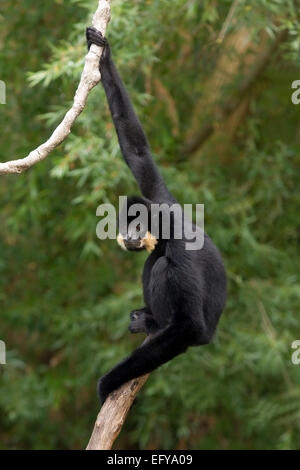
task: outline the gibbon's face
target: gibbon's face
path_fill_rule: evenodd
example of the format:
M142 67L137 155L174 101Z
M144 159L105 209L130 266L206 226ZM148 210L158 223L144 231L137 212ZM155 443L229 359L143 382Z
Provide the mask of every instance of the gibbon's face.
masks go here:
M145 226L138 218L129 216L126 213L126 228L121 228L117 237L117 241L121 248L125 250L132 251L139 251L146 250L150 253L154 250L156 245L158 242L157 238L150 233L147 226L148 220L145 221ZM129 201L128 208L133 204L142 204L144 203L142 198L133 197L127 200ZM124 215L125 209L122 209ZM147 220L148 218L148 211L147 214Z

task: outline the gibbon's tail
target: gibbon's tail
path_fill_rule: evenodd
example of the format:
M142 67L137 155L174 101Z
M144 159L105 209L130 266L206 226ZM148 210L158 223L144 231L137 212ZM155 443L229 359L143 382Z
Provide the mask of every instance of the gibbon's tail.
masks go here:
M171 325L160 332L156 333L148 339L127 358L114 367L109 373L100 379L98 386L98 390L100 399L103 403L109 394L130 380L136 378L152 371L181 353L185 352L188 347L193 344L192 335L192 330L190 326L177 324L176 326Z

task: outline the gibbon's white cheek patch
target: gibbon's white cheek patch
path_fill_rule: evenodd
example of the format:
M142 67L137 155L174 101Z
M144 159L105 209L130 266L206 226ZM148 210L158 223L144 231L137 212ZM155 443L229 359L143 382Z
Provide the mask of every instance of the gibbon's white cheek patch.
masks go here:
M126 246L125 248L124 240L123 236L119 233L117 237L117 242L121 248L125 250L126 252Z
M145 248L148 252L152 252L155 248L155 247L158 242L157 238L154 236L148 231L147 232L145 236L141 241L141 247Z
M154 236L148 231L147 230L145 237L141 238L140 244L138 248L140 249L144 248L145 249L150 253L151 252L155 249L155 247L158 242L157 238ZM119 233L117 237L117 242L121 248L127 251L126 245L125 245L124 241L124 237Z

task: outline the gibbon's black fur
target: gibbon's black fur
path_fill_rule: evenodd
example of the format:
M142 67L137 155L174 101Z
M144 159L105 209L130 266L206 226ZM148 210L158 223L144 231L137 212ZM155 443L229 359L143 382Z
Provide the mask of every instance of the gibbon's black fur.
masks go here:
M207 234L204 234L204 244L202 249L190 251L185 249L185 240L172 238L165 240L159 238L149 245L151 253L145 262L143 274L143 288L145 307L131 312L129 330L133 333L143 332L149 335L145 342L130 355L99 380L98 389L102 404L109 394L130 380L150 372L180 354L186 351L189 346L208 344L212 339L220 316L224 308L226 299L226 275L221 255ZM100 63L102 82L118 137L121 150L125 160L135 177L142 193L143 197L134 197L129 199L128 206L137 202L144 203L150 212L150 203L164 203L171 205L177 202L169 192L156 165L153 160L145 134L137 117L125 88L113 62L107 40L95 28L87 28L87 45L95 44L104 48ZM125 249L138 251L148 245L123 233L119 242Z

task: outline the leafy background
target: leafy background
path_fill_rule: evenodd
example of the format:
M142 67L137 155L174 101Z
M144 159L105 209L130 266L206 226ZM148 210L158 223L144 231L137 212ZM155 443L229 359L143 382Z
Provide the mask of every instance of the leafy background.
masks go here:
M300 131L299 108L291 103L291 82L299 78L299 2L288 0L229 1L163 0L113 1L108 35L115 59L145 127L155 155L171 190L182 203L205 203L206 229L224 255L229 279L229 299L213 345L193 349L154 372L137 399L115 447L122 449L300 449L300 367L291 363L291 342L299 338L299 236L299 167ZM100 242L96 237L96 207L103 202L118 203L118 195L137 192L136 185L121 157L102 88L98 86L92 93L68 140L45 160L21 176L2 176L0 188L0 337L7 344L7 365L0 367L0 449L82 449L86 445L99 407L95 391L98 378L142 341L127 332L129 310L142 304L140 274L145 255L133 256L120 250L114 241ZM81 72L86 51L84 31L97 4L96 0L55 0L12 2L0 1L0 78L7 84L7 104L0 107L0 161L23 157L48 137L71 103ZM242 79L249 77L262 55L284 28L289 34L269 55L269 61L231 113L223 113L225 101L233 102ZM190 152L189 144L208 121L214 123L211 135Z

